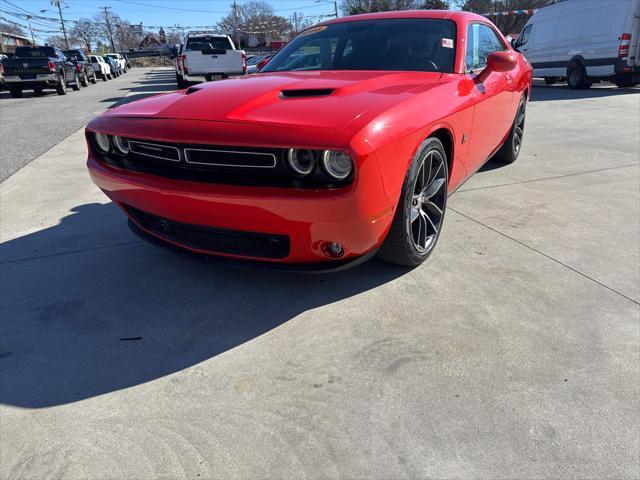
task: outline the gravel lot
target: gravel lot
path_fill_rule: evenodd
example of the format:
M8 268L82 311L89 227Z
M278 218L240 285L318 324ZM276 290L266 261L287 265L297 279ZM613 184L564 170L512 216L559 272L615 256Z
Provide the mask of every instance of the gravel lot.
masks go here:
M528 112L526 138L520 160L506 168L490 163L451 198L441 242L429 263L408 271L373 261L341 274L314 276L214 267L191 263L139 241L128 230L122 215L90 182L84 166L85 146L80 130L0 184L1 289L0 330L0 478L394 478L638 478L640 474L640 204L640 96L637 91L602 87L579 93L559 87L536 87ZM146 73L137 88L169 86L170 70Z

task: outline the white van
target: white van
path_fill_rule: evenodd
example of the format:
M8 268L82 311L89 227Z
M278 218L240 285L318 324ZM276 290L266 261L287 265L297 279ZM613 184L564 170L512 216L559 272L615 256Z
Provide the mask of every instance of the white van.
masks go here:
M529 20L518 39L514 43L514 47L523 53L534 68L534 77L542 77L549 85L565 78L572 89L588 88L595 82L606 80L612 81L621 87L630 87L640 83L640 0L563 0L558 3L541 9Z

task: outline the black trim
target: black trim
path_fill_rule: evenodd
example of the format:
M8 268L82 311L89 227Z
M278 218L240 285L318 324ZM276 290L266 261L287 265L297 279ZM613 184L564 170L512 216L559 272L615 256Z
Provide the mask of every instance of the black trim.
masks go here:
M129 218L128 225L134 234L144 241L166 249L172 253L195 262L228 267L283 271L287 272L308 273L334 273L350 269L371 259L378 253L378 248L362 256L346 260L332 260L310 263L279 263L266 261L237 259L229 257L224 257L213 254L201 254L182 248L144 231Z
M584 59L581 58L580 61L587 67L616 65L621 58L616 57L614 58ZM536 63L532 63L533 69L544 68L564 68L568 67L573 60L562 60L564 61L542 62Z

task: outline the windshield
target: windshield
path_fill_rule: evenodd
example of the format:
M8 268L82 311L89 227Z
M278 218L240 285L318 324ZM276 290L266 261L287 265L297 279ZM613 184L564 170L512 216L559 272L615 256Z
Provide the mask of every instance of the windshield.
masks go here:
M217 50L232 50L231 43L227 37L218 37L205 36L201 37L189 37L187 41L186 48L187 51Z
M65 52L65 56L66 54L68 58L73 61L84 61L84 58L79 53L75 52Z
M338 23L314 27L302 32L271 60L261 72L324 70L364 70L453 72L455 56L456 34L455 23L449 20L439 19L378 19Z

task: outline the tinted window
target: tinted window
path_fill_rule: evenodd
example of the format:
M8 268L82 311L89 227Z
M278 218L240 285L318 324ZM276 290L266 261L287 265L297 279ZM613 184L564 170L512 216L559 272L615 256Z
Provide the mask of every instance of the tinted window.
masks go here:
M202 37L189 37L185 49L188 51L217 50L232 50L231 43L227 37L218 37L204 36Z
M477 70L486 67L488 55L495 51L505 51L504 45L492 29L486 25L480 24L469 24L467 32L467 41L466 62L467 70Z
M56 50L52 47L40 47L36 48L24 47L17 47L15 53L15 57L56 57Z
M395 70L452 72L455 56L456 34L454 21L440 19L380 19L339 23L313 27L301 33L278 53L262 71L343 70Z

